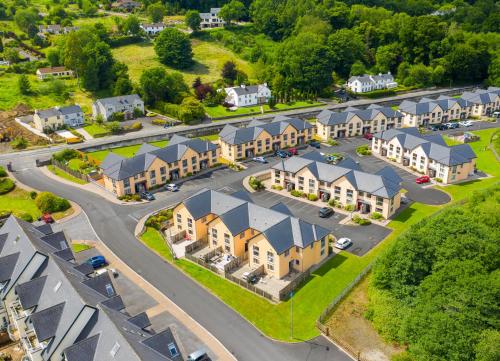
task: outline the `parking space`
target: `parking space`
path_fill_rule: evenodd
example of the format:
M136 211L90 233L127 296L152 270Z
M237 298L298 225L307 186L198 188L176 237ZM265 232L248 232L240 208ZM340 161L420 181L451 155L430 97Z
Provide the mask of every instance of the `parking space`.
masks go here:
M345 251L362 256L392 232L386 227L373 224L366 226L342 225L339 222L348 216L337 212L332 216L328 218L320 218L318 214L320 207L325 204L318 202L318 206L313 205L288 197L272 192L264 191L253 193L251 196L255 203L268 208L280 202L286 204L293 214L293 215L310 223L314 223L330 230L337 239L343 237L350 238L354 244Z

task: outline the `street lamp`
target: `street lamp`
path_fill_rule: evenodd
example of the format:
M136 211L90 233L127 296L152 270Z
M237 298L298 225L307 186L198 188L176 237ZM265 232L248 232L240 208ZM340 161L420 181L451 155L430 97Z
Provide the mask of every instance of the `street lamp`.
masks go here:
M293 291L291 291L290 294L290 314L291 320L290 327L291 337L293 340Z

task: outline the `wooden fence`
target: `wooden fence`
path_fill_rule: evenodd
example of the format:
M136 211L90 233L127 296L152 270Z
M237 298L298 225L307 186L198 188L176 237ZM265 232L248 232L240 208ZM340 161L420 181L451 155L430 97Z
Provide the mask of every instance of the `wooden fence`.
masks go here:
M267 299L273 301L277 301L272 295L248 283L248 282L235 277L228 273L225 273L224 275L226 279L235 283Z
M203 240L197 240L190 244L185 247L185 253L187 254L191 254L195 252L197 250L201 248L207 244L207 241Z
M211 271L215 273L220 273L219 269L218 269L214 266L208 263L203 260L193 256L192 254L186 253L185 256L186 258L199 265L210 270Z
M70 168L61 162L58 161L54 159L52 159L52 165L71 175L76 178L78 178L86 182L90 182L94 179L90 179L90 177L89 176L78 171L76 171Z
M279 293L279 296L280 302L289 298L291 292L302 283L310 276L312 270L310 269L302 273L282 289L281 289Z

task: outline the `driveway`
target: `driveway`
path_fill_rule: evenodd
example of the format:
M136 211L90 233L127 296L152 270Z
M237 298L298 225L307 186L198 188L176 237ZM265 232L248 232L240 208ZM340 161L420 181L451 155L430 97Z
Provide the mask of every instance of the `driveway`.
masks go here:
M295 216L311 223L317 224L331 231L336 238L347 237L353 241L353 245L345 251L361 256L365 254L391 233L391 230L383 226L372 224L366 226L348 225L339 224L339 222L349 216L337 212L332 216L328 218L320 218L318 212L323 203L318 203L318 206L312 205L308 203L272 192L267 191L263 191L250 194L255 203L264 207L269 208L277 203L281 202L287 205ZM223 190L229 192L232 190L227 187Z

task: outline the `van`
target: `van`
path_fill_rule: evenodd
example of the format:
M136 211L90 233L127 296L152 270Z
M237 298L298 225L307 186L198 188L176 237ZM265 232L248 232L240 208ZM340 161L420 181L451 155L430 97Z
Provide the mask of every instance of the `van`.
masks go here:
M188 361L210 361L210 359L207 354L206 351L201 349L202 350L198 350L188 355L187 360Z

